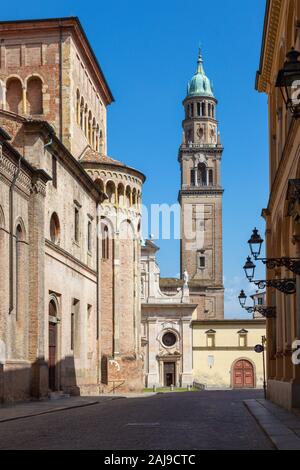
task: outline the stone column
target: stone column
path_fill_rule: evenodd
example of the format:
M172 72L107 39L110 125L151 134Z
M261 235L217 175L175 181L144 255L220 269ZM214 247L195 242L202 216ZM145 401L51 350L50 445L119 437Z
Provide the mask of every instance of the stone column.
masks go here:
M221 160L217 159L215 165L216 170L216 174L215 179L216 177L215 184L216 185L221 185L221 178L220 165L220 161Z
M47 356L45 346L48 342L45 337L45 323L48 314L45 310L45 236L44 229L45 207L46 183L51 178L43 171L38 169L33 178L31 195L29 205L29 300L29 313L30 317L29 330L29 359L32 364L32 373L31 392L34 397L39 398L46 397L48 393L48 367L45 358Z
M157 356L158 350L156 346L157 342L156 340L157 332L157 318L148 319L147 325L148 329L148 360L147 383L147 387L153 387L153 385L159 385L160 377L159 379Z
M4 110L8 109L7 108L6 97L6 86L3 86L2 91L3 95L2 98L3 102L2 105Z
M193 375L192 368L193 370L192 359L192 329L190 324L191 320L190 318L183 318L181 321L182 348L182 368L181 385L184 387L193 383Z
M88 117L87 110L85 110L84 117L84 131L87 141L88 139Z
M118 209L119 206L119 199L118 188L119 187L115 186L115 204Z
M88 119L88 140L90 145L92 146L92 120L90 119Z
M195 167L194 171L195 173L195 177L194 175L195 181L195 186L198 187L198 167Z
M27 113L27 92L26 87L23 87L22 92L22 111L25 116Z

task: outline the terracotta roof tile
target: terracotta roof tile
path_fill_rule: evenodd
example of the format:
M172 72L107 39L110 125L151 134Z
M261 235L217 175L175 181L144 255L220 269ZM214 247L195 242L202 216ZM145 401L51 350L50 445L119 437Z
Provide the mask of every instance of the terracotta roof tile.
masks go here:
M88 148L80 159L80 162L100 163L107 164L111 164L125 167L126 165L121 162L114 159L105 155L103 155L96 151L90 148Z

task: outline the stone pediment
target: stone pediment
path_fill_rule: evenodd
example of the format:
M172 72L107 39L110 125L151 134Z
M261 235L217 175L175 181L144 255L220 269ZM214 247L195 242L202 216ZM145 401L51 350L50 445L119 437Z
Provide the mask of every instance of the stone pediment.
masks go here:
M174 352L166 351L160 351L157 357L158 359L163 358L168 358L181 357L181 354L179 350L175 350Z

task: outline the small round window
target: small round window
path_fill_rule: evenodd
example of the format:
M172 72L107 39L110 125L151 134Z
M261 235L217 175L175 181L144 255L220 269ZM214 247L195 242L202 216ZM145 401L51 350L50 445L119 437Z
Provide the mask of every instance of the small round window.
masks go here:
M174 333L170 332L168 332L163 335L162 341L165 347L170 347L174 346L177 340L177 339Z

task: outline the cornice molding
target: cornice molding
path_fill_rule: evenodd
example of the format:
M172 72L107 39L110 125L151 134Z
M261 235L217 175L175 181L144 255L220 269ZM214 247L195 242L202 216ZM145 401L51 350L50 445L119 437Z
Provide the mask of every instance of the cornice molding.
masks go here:
M207 347L209 346L201 347L196 347L196 346L192 348L194 352L195 351L238 351L252 351L254 350L254 346L252 347L238 347L233 346L223 347Z
M198 189L184 189L180 190L180 197L183 196L194 196L213 195L219 195L217 196L223 195L224 191L224 189L220 188L214 188L210 189L206 188L204 189L200 188Z
M8 181L12 182L18 167L19 166L3 153L3 150L0 154L0 172ZM16 186L28 195L31 193L31 176L29 175L21 168L21 170L16 182Z
M261 54L260 62L260 66L256 76L256 89L260 92L267 92L271 81L271 75L278 32L281 12L284 2L283 0L268 0L265 17L265 21Z

